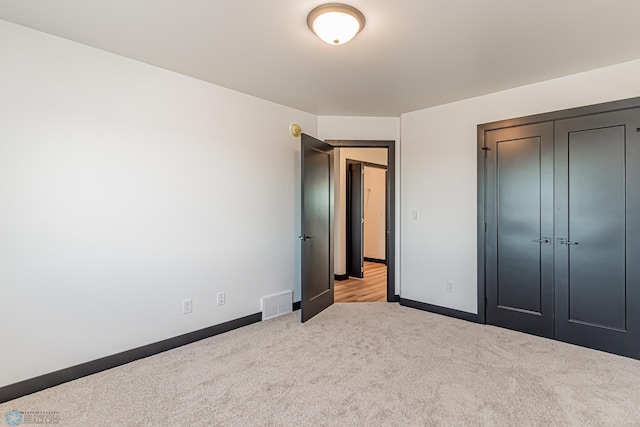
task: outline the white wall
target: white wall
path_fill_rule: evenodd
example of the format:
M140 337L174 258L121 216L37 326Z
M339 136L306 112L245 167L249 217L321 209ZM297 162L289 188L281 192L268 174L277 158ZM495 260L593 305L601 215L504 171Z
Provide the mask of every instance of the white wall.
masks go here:
M316 134L318 117L15 25L0 20L0 250L0 335L4 343L0 352L0 387L5 385L261 311L260 296L295 288L299 300L299 140L290 136L288 126L296 121L309 133ZM182 315L181 301L193 298L193 314ZM226 306L216 307L216 292L226 291Z
M640 60L618 65L414 112L402 115L401 183L402 201L401 207L402 253L401 273L403 298L414 300L473 313L477 313L477 226L477 179L476 152L478 124L604 102L640 96ZM447 293L446 280L454 281L454 293ZM420 210L420 220L412 220L412 210Z
M400 148L401 144L400 135L400 118L388 117L357 117L319 116L318 121L318 138L325 140L331 139L354 140L396 140L396 195L395 199L396 219L396 254L396 270L395 275L396 293L400 292L400 226ZM336 259L334 267L336 274L344 274L346 270L346 261L345 246L343 244L334 246ZM336 214L335 221L336 241L344 240L343 236L346 232L344 227L345 221ZM343 169L338 170L338 162L336 162L335 177L341 171L345 173ZM336 212L341 212L342 206L336 206Z
M400 118L396 117L366 117L344 116L318 116L318 138L323 140L332 139L359 140L396 140L397 146L400 139Z
M382 260L386 259L385 249L386 231L386 214L385 210L386 188L386 170L378 168L365 166L364 171L364 257Z

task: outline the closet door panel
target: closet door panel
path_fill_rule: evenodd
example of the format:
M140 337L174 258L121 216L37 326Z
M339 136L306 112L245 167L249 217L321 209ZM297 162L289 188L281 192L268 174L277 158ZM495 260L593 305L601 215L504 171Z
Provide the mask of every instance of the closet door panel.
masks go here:
M551 243L553 234L553 123L538 124L488 131L485 136L487 157L485 162L486 178L486 210L487 228L485 244L486 264L486 313L487 323L547 337L553 337L553 247Z
M568 135L569 167L568 239L579 244L569 246L567 250L569 259L568 318L573 321L626 331L625 225L625 126L572 132Z
M540 245L532 244L532 238L541 235L540 226L541 215L540 208L541 201L540 174L540 137L501 141L497 145L497 185L498 225L497 260L498 264L497 303L500 308L528 311L541 316L541 256Z
M640 300L638 232L640 188L638 184L640 110L634 109L557 121L555 133L555 198L556 202L555 223L556 230L555 251L555 286L556 294L555 321L556 339L633 357L640 357Z

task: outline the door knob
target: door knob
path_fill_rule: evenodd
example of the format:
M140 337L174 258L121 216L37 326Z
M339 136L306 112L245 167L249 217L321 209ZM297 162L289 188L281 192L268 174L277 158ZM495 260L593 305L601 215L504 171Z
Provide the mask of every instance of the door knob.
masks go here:
M545 237L540 238L542 239L535 239L531 240L532 242L537 243L548 244L550 243L550 239Z
M578 242L574 242L570 241L569 240L565 238L561 238L560 240L559 238L558 244L561 245L567 246L574 245L578 245Z
M309 236L311 235L302 234L304 235L297 236L303 241L304 241L314 238L314 236Z

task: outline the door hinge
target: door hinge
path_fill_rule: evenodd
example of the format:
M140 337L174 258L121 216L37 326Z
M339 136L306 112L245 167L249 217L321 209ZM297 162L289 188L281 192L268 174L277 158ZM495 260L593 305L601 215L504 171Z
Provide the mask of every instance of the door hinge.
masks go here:
M487 230L487 223L484 223L484 231L486 234Z
M361 273L364 273L364 267L361 267Z

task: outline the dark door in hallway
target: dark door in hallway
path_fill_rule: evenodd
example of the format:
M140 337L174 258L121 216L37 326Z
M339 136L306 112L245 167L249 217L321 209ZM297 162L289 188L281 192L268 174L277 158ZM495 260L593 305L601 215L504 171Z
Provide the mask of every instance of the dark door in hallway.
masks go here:
M347 263L347 273L349 277L363 278L364 274L364 178L364 163L349 162L348 167L347 192L347 252L348 256Z
M331 145L302 133L301 142L301 173L302 185L301 210L302 214L301 223L301 256L302 260L301 309L301 319L303 323L334 303L334 288L333 223L334 207L333 156L334 150Z

